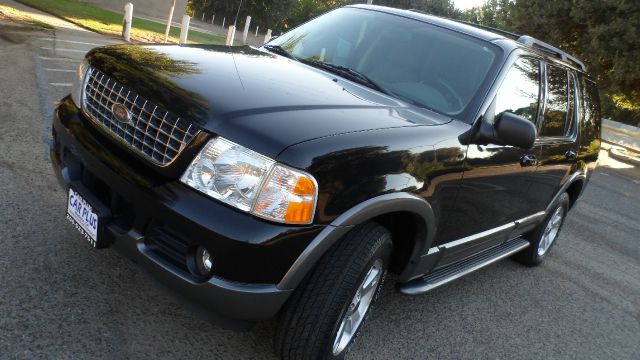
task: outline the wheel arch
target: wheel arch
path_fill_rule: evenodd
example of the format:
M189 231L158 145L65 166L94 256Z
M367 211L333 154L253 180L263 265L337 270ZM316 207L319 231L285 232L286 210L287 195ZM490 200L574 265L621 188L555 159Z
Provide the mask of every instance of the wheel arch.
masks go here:
M583 191L587 180L586 174L581 171L571 174L571 177L562 185L545 210L546 213L549 213L557 202L559 198L563 193L567 192L569 196L570 200L570 209L579 198Z
M566 189L567 194L568 193L570 201L569 208L570 209L571 209L582 193L585 183L585 179L581 178L574 180Z
M391 266L395 272L403 272L414 258L421 256L424 251L429 248L435 233L435 216L431 205L424 199L413 194L401 192L381 195L365 201L353 207L342 214L323 230L307 247L300 255L276 287L280 289L294 289L330 247L338 241L352 228L368 221L373 221L384 226L392 233L394 243L400 246L393 250ZM402 226L412 226L413 233ZM409 233L410 238L404 238Z

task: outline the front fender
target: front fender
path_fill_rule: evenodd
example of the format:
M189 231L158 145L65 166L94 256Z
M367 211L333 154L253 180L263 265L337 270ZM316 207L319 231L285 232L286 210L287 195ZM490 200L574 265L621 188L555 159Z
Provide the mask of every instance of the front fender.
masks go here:
M314 266L327 250L355 226L381 215L400 211L413 213L422 221L427 235L416 239L412 253L411 259L418 257L431 245L436 229L435 215L431 206L426 200L412 194L401 192L381 195L362 202L340 215L319 234L312 241L296 260L277 286L280 289L294 289Z

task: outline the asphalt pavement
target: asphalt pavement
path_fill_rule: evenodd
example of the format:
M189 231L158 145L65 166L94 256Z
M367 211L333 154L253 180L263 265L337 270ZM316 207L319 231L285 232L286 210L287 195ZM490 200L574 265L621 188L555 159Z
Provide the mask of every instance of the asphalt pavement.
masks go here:
M271 348L274 321L260 323L249 332L226 331L200 318L167 294L142 269L110 250L95 251L64 218L66 196L54 178L47 152L52 103L69 92L74 68L84 52L95 45L118 41L78 30L38 31L0 23L0 359L273 359ZM603 151L601 165L595 172L583 198L572 210L558 241L546 262L537 268L526 268L510 260L502 261L422 296L409 297L396 293L389 280L349 359L640 359L640 169L608 158Z

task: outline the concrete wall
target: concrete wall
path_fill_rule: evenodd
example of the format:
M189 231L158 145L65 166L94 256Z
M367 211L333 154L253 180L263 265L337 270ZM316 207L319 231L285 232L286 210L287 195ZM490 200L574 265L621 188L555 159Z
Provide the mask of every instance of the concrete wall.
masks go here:
M166 20L172 0L85 0L86 2L94 4L98 6L120 12L122 12L126 3L131 2L134 6L134 17L137 15L143 15L149 17L157 18ZM185 12L187 4L187 0L177 0L174 15L174 21L179 21Z

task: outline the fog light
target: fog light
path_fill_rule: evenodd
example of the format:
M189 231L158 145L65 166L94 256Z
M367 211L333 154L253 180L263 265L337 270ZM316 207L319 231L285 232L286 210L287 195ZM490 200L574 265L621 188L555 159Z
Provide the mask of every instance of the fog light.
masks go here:
M212 270L212 266L213 264L211 256L207 249L206 250L203 246L199 246L195 254L196 258L196 263L199 271L201 275L206 276L210 275Z

